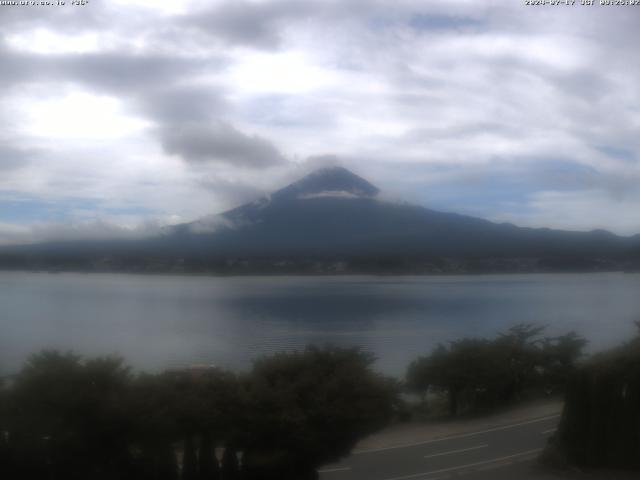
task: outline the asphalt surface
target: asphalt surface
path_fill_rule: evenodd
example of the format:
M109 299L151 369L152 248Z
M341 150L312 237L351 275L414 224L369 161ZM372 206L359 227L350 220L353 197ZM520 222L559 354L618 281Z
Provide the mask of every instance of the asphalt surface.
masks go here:
M474 480L489 479L539 478L535 472L535 460L556 428L560 415L551 415L492 428L399 446L359 451L339 463L323 467L319 471L321 480L437 480L461 477Z

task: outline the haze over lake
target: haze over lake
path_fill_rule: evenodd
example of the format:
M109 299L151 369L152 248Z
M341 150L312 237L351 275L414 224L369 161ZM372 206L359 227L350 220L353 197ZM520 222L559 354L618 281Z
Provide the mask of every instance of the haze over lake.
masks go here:
M468 336L491 336L523 321L549 325L550 335L574 330L588 337L591 351L615 345L632 335L640 306L640 274L545 274L466 276L374 277L363 276L319 277L237 277L155 276L116 274L60 274L0 272L0 371L5 374L15 371L29 354L44 348L70 349L85 355L120 354L136 368L155 371L167 368L203 363L238 369L246 368L258 354L301 348L308 344L357 345L376 354L380 371L400 376L413 358L430 351L435 344Z

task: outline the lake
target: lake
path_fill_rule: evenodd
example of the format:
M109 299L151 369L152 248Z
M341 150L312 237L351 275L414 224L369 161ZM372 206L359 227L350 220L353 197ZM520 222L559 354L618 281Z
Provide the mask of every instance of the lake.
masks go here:
M591 351L612 346L630 337L636 331L632 321L640 319L640 274L554 274L447 276L228 277L154 275L0 272L0 373L15 372L28 355L44 348L69 349L84 355L120 354L135 368L152 371L196 364L213 364L234 369L245 369L258 354L303 348L307 344L357 345L378 356L377 368L386 373L401 376L411 360L430 351L436 344L466 336L492 336L522 321L548 325L549 335L575 330L588 338Z

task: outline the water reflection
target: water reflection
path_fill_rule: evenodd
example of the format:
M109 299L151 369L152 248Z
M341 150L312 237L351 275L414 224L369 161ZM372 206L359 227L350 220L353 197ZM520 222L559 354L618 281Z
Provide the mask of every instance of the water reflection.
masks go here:
M87 354L120 353L138 368L154 370L191 363L213 363L230 368L245 368L257 354L302 347L309 343L361 346L379 356L379 367L387 373L401 374L411 358L430 350L435 344L468 335L492 336L518 322L534 322L549 325L550 335L575 330L587 336L594 350L617 343L633 333L632 321L640 318L640 275L623 274L419 277L236 277L232 278L83 274L41 274L0 272L0 370L13 371L29 353L42 348L72 349Z

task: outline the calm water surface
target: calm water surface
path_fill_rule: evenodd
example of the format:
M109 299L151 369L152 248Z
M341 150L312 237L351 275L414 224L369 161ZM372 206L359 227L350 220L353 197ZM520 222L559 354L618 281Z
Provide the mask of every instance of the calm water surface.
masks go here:
M378 356L378 367L386 373L401 375L412 358L430 351L435 344L467 336L490 336L522 321L549 325L549 333L564 333L572 329L588 337L592 351L617 344L634 334L633 321L640 319L640 274L547 274L472 276L363 277L235 277L231 278L110 274L59 274L0 272L0 373L14 372L29 354L44 348L70 349L86 355L120 353L135 367L152 371L197 363L215 364L235 369L246 368L254 356L264 353L301 348L308 344L358 345Z

